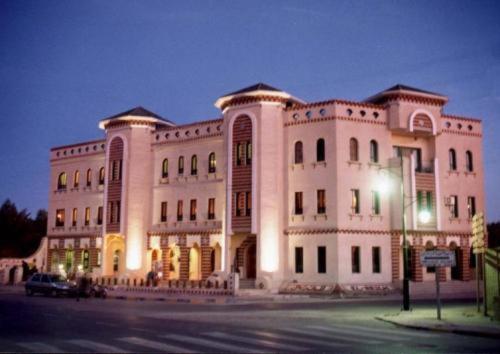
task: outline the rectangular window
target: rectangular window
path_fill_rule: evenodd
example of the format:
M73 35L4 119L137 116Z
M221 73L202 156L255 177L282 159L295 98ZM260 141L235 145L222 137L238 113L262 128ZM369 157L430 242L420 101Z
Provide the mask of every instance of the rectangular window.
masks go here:
M303 273L303 248L301 247L295 247L295 273Z
M468 216L470 220L476 213L476 208L475 197L471 196L470 195L467 199Z
M372 215L380 215L380 192L378 191L372 191Z
M303 213L303 192L295 192L295 215L302 215Z
M114 203L112 202L108 202L108 214L109 214L107 218L108 218L110 224L114 223L114 214L115 216L114 207Z
M210 220L214 220L215 218L215 198L209 198L208 201L208 219Z
M252 157L252 146L251 142L247 142L246 145L246 163L247 165L251 165Z
M85 217L84 222L85 226L88 226L90 223L90 207L86 207L85 210Z
M99 248L97 251L97 259L96 263L98 264L96 264L98 267L101 266L101 257L102 259L101 251Z
M97 225L102 225L103 219L103 207L101 206L99 206L98 209L97 221Z
M427 211L432 212L433 208L432 192L428 191L426 193L426 205Z
M245 207L245 194L242 192L238 192L236 193L235 194L235 208L236 216L243 216L244 211Z
M360 213L360 209L359 190L357 189L352 189L351 192L351 210L352 214L358 214Z
M191 221L195 221L196 220L197 208L197 201L196 199L192 199L191 201L190 199L190 219Z
M457 218L459 217L458 206L458 196L454 195L450 196L450 209L451 217L453 218Z
M326 190L317 190L317 213L320 214L324 214L326 211L325 191Z
M116 203L116 222L118 223L120 222L121 212L121 203L122 202L118 201Z
M246 192L246 216L251 216L252 205L251 202L252 202L251 197L251 192Z
M423 205L423 192L421 191L417 191L417 212L418 212L422 211Z
M183 202L182 200L178 200L177 209L177 221L182 221L183 219Z
M245 150L244 144L240 143L239 142L236 146L236 165L239 166L243 164L244 148Z
M117 181L121 180L122 166L122 160L113 160L111 166L111 180L113 181Z
M165 202L161 202L161 210L160 221L162 222L166 222L167 220L167 202L163 201Z
M55 226L58 227L63 227L65 222L65 209L57 209L56 212L56 217Z
M77 226L77 208L73 208L72 213L72 225L73 227Z
M352 246L351 249L351 257L352 269L352 273L360 273L360 247L358 246Z
M380 247L372 247L372 269L373 273L380 273L381 271L381 260Z
M318 273L326 273L326 247L324 246L319 246L317 249Z

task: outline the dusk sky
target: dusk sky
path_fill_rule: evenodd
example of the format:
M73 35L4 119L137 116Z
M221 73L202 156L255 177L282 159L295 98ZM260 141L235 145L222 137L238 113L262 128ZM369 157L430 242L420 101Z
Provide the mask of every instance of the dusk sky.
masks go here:
M48 208L49 180L49 151L51 147L102 138L104 133L96 127L100 119L140 105L180 124L219 117L220 113L212 104L221 95L261 81L280 88L309 102L333 98L361 100L393 85L400 83L447 95L451 99L445 108L445 113L481 118L484 125L484 156L488 221L500 221L500 7L500 1L155 1L1 1L0 5L0 100L1 112L0 167L0 202L7 198L34 214L38 208Z

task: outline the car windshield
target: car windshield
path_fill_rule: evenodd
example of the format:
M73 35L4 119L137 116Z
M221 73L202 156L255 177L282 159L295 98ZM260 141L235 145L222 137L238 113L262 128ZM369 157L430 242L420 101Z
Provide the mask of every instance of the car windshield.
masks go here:
M50 276L51 282L62 282L65 280L59 275L52 275Z

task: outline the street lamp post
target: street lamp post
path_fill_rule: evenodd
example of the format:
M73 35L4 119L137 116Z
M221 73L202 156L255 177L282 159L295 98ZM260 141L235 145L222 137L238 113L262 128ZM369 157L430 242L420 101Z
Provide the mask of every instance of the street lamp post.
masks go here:
M409 285L408 248L407 239L406 216L406 211L404 185L403 155L401 152L400 165L400 185L402 205L402 223L403 245L403 311L410 311L410 298Z

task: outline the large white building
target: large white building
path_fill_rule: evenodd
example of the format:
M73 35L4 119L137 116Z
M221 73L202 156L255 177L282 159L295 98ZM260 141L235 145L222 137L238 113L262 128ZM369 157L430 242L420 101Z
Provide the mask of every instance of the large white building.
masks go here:
M323 284L391 284L402 278L402 207L404 203L410 248L412 280L418 282L434 278L434 270L421 267L417 259L425 248L454 249L458 258L458 266L439 273L441 279L470 280L470 225L473 214L484 209L482 142L482 126L480 120L448 115L442 111L448 99L442 95L398 85L360 102L336 100L309 103L263 83L220 97L215 104L222 112L222 118L178 125L140 107L102 120L98 126L105 131L105 139L52 148L48 233L48 266L55 271L61 266L72 272L80 265L95 276L126 278L143 277L151 268L160 271L163 279L206 279L215 269L227 273L237 271L242 279L255 279L259 287L275 289L288 282ZM402 179L405 197L402 201L400 185Z

